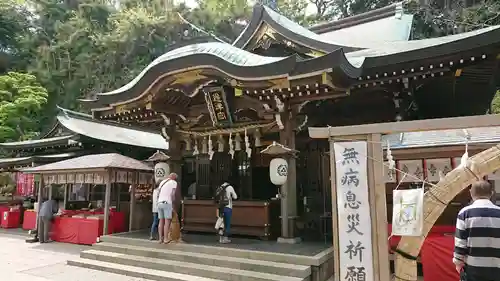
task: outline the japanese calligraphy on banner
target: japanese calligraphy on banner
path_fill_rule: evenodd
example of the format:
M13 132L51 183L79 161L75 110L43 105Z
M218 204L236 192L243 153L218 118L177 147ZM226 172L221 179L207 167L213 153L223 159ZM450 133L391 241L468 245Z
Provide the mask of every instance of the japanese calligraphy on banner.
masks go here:
M204 89L206 102L210 113L211 118L215 126L227 126L231 124L232 120L228 104L227 105L226 95L222 87L212 87Z
M34 183L35 183L33 174L26 174L18 172L16 176L17 183L16 194L20 196L30 196L34 194Z
M336 163L336 179L337 193L339 233L339 248L340 256L339 260L340 268L340 279L344 281L373 281L374 277L373 268L371 217L369 201L367 170L367 142L341 142L334 144L334 148Z

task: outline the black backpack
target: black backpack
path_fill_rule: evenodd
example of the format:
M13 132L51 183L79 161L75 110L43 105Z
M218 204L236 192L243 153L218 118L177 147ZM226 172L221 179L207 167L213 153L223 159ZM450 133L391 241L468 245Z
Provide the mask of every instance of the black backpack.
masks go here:
M216 189L215 199L216 205L217 203L219 207L223 207L229 204L229 200L227 197L226 193L226 189L229 185L228 183L224 183Z

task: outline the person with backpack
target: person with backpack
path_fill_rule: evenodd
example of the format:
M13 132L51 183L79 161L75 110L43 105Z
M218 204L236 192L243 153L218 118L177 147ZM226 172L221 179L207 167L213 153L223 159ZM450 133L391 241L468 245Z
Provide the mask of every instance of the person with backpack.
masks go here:
M217 188L216 193L216 197L215 195L218 211L219 217L222 217L224 224L224 229L223 234L220 238L218 242L226 244L231 242L230 237L231 220L232 214L232 201L237 199L237 195L234 189L227 181L223 181L223 183Z

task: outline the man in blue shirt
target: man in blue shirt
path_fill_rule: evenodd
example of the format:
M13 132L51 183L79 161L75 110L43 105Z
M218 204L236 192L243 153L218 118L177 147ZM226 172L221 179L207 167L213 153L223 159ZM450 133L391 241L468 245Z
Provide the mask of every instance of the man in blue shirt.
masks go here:
M38 234L39 242L42 243L50 242L50 238L49 236L51 225L52 220L54 215L58 212L59 208L59 203L57 199L51 199L51 200L44 201L40 207L38 215Z

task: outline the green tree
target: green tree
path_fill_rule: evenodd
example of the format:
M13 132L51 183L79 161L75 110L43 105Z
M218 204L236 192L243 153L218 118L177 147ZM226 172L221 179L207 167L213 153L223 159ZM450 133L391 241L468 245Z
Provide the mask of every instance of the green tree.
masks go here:
M47 101L48 94L46 89L39 84L34 76L27 74L14 72L10 72L5 75L0 76L0 142L13 141L32 138L40 132L41 125L38 119L42 112L43 108Z
M20 55L23 51L22 40L26 34L30 33L30 25L29 18L31 14L25 9L25 7L18 2L11 0L0 0L0 73L4 73L9 69L21 69L27 65L22 60Z

